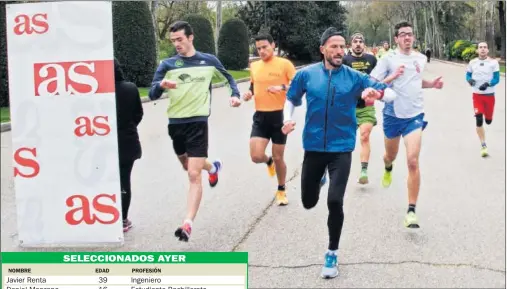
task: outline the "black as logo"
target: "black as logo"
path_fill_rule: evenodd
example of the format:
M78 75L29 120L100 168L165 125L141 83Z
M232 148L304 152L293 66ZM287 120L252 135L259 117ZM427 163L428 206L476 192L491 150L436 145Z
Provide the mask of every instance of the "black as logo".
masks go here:
M181 81L186 82L186 80L190 79L192 77L188 74L184 73L182 74L178 77Z

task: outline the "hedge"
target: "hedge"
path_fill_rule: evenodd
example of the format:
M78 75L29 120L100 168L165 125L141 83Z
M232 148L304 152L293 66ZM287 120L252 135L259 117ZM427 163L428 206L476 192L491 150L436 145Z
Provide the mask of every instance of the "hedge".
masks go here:
M218 57L226 69L233 70L242 70L248 67L249 61L249 41L247 28L244 22L239 19L231 19L224 23L220 31L218 42Z
M121 64L124 71L125 76L128 81L134 82L137 86L142 87L150 86L157 66L156 38L150 10L147 2L137 1L113 1L113 26L114 48L114 54Z

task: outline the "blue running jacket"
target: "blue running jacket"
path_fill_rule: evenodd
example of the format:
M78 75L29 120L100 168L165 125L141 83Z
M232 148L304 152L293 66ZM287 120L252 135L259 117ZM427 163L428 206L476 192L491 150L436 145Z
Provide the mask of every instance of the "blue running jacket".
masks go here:
M287 93L287 98L295 107L302 105L302 96L306 94L307 111L303 133L303 146L306 151L329 152L351 152L355 149L357 124L356 113L357 96L366 88L371 87L378 90L385 90L389 86L375 80L368 75L355 70L342 64L338 69L330 70L326 69L323 62L308 66L297 72Z

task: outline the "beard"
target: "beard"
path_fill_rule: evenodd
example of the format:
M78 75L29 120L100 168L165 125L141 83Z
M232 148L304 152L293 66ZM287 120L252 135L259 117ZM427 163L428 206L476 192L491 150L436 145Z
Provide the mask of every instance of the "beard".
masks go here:
M327 62L332 66L336 68L341 66L342 62L342 58L341 56L338 58L334 58L331 56L327 56L329 57L326 57ZM339 60L337 64L336 61L336 60Z

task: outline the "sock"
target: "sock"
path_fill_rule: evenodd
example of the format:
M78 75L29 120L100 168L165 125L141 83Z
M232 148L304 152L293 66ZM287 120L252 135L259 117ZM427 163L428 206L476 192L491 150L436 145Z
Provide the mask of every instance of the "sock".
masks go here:
M217 168L216 168L215 164L211 163L211 168L209 172L211 174L215 174L217 172Z
M482 147L486 147L486 143L484 143L486 142L482 143Z
M363 170L367 170L368 166L368 162L361 162L361 167Z
M385 166L385 170L389 172L391 172L393 168L393 164L388 165L390 166Z
M415 211L416 205L414 204L409 204L408 210L407 213L411 212L415 213Z
M191 228L193 223L192 220L186 219L184 222L184 224L189 224L190 226Z
M271 157L269 157L267 162L266 163L269 167L273 162L273 158Z
M330 250L328 249L327 253L329 254L336 255L337 255L337 250Z
M285 191L285 185L278 185L278 191Z

